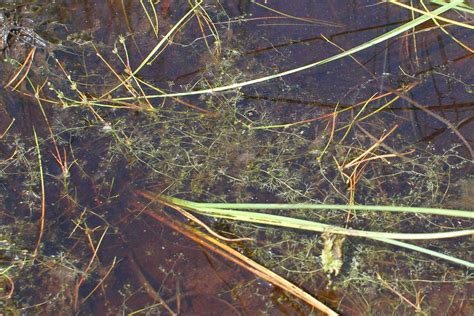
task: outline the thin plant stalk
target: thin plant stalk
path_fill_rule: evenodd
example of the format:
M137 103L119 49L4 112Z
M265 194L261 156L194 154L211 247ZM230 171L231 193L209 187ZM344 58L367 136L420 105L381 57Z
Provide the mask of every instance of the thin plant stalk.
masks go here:
M452 238L466 236L474 234L474 229L461 230L455 231L431 233L401 233L383 232L349 229L337 226L301 219L290 217L257 212L241 211L230 209L216 209L201 207L192 210L201 214L211 216L217 218L221 218L275 226L318 232L327 232L344 235L357 237L378 238L398 239L403 240L426 240Z
M171 37L182 25L188 18L201 4L203 0L200 0L174 25L166 35L162 38L148 55L143 60L139 66L124 80L118 85L103 95L103 97L108 95L120 87L138 73L153 57Z
M334 316L338 314L311 295L302 289L260 264L249 258L215 238L189 226L176 221L170 218L165 219L157 210L146 208L144 211L146 214L179 232L192 240L238 265L259 277L269 282L294 295L327 315Z
M435 251L418 246L408 243L396 240L383 238L372 238L372 239L380 241L401 247L426 254L446 260L471 268L474 268L474 263L464 260Z
M139 191L140 194L153 202L157 201L169 206L178 206L198 213L203 215L234 220L303 230L339 234L348 236L369 238L406 248L443 259L458 264L463 265L470 268L474 268L474 263L400 241L398 240L424 240L450 238L465 236L474 234L474 229L460 230L456 231L432 233L395 233L367 231L350 229L337 226L306 220L284 216L254 212L237 210L238 207L248 210L251 209L315 209L311 206L321 206L325 207L327 205L301 204L256 204L222 203L198 203L161 195L157 196L144 191ZM445 214L450 214L451 210L443 210ZM344 206L348 208L354 207L353 205ZM417 208L410 208L413 213ZM425 211L432 211L433 209L425 209ZM474 212L461 211L461 212L472 213Z
M43 169L42 164L42 158L40 149L39 144L38 136L37 135L36 130L33 126L33 131L35 143L39 166L40 181L41 191L41 209L40 226L40 230L39 235L33 256L36 257L38 253L44 233L45 220L46 210L46 205L45 203L46 199L45 186Z
M414 213L457 217L474 218L474 212L470 211L450 209L419 207L391 206L361 205L312 204L306 203L282 204L284 203L204 203L188 201L173 197L166 196L161 196L159 197L178 205L183 205L192 208L232 209L241 210L255 210L259 209L276 210L293 210L297 209L314 210L348 210L371 211Z
M293 74L331 62L349 56L395 37L441 14L455 7L463 2L463 0L454 0L446 4L433 11L429 15L425 14L377 37L353 48L322 60L275 74L258 78L244 82L236 83L224 86L210 88L201 90L152 95L144 96L147 98L155 98L174 97L195 95L208 94L238 89L247 86L271 80ZM124 101L134 99L134 97L122 97L113 99L115 101ZM142 63L139 68L138 67L134 74L145 65Z

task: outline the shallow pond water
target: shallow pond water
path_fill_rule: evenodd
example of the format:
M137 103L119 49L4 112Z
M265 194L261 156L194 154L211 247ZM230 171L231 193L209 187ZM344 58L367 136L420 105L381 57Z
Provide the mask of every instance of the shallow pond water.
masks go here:
M161 193L195 201L292 203L297 202L445 207L472 211L474 123L473 38L471 29L441 21L443 29L431 20L356 54L289 75L227 91L163 97L159 94L206 90L276 74L321 60L357 46L412 20L419 15L394 4L371 1L275 1L207 0L185 20L181 20L190 9L189 1L169 0L158 1L106 1L0 1L0 44L2 60L0 73L0 249L2 284L0 311L7 314L67 314L300 315L321 313L283 290L185 236L186 228L202 229L173 210L143 198L142 191ZM353 237L334 242L335 249L319 234L199 217L215 231L229 238L248 237L254 240L230 243L234 249L283 276L342 315L395 314L472 315L472 275L466 267L378 242ZM472 220L420 215L295 211L290 215L356 229L413 233L473 228ZM474 259L471 237L415 243L469 261ZM323 269L322 251L337 258L341 264L330 276ZM442 16L472 25L472 15L459 9ZM368 150L367 162L349 166ZM162 47L147 58L161 40ZM164 38L175 25L178 31ZM427 4L432 11L440 6Z

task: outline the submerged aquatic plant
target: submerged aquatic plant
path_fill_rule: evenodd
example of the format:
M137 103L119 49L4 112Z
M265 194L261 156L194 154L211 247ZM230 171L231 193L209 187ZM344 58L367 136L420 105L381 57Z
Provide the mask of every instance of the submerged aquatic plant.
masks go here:
M356 58L358 53L411 31L428 21L452 9L470 9L457 0L449 2L436 1L442 5L431 12L408 8L423 15L346 51L328 38L322 37L342 51L327 58L285 70L261 65L256 59L243 64L244 47L226 47L207 11L210 7L202 1L191 2L190 9L160 38L159 14L153 4L140 1L145 13L143 21L150 24L150 37L141 38L135 33L119 37L110 53L98 45L78 58L77 64L55 60L58 73L50 76L46 85L36 83L34 72L27 72L14 87L28 86L23 93L32 95L41 109L50 135L44 139L35 134L35 146L15 161L32 178L27 188L38 193L30 204L30 212L42 203L36 250L40 256L44 245L51 240L73 240L86 245L80 250L89 260L72 268L62 263L57 275L64 273L71 291L64 295L76 310L97 293L117 266L115 258L104 264L100 253L113 231L114 240L131 213L117 212L136 198L129 193L136 187L159 191L156 195L140 190L147 199L199 214L184 213L204 227L256 240L227 250L248 255L265 266L309 288L321 283L320 270L340 279L332 285L347 287L363 284L356 290L369 292L374 284L399 294L399 277L390 280L374 267L380 253L394 263L389 269L408 269L418 276L435 264L447 268L426 256L412 255L412 251L395 253L403 259L398 262L389 248L380 247L378 241L437 257L465 267L474 267L472 262L457 258L467 242L465 238L456 238L460 249L448 249L436 239L458 237L474 234L469 222L474 216L461 205L450 205L461 210L419 207L415 205L444 205L452 191L450 185L470 161L462 158L453 148L437 156L431 149L413 145L406 132L389 125L400 112L389 112L401 99L441 122L464 142L466 149L471 147L459 131L465 121L457 125L406 96L425 78L413 74L417 82L383 90L385 80L375 76L354 88L355 95L371 84L380 84L380 93L361 101L353 97L345 104L340 96L332 103L306 102L307 108L296 110L289 106L294 99L280 97L292 91L303 99L313 100L315 96L287 82L288 76L350 57L362 65ZM177 36L195 18L208 56L198 56L207 62L194 81L181 85L171 81L166 89L155 83L156 71L146 72L169 46L193 47L195 40L188 44L178 43ZM150 297L160 303L135 310L141 312L164 306L171 315L174 311L146 279L146 273L135 272ZM278 90L278 97L253 95L240 88L255 89L272 80L266 88ZM130 312L125 302L137 292L128 284L123 284L124 311ZM440 250L427 249L406 241L427 239ZM19 64L15 79L34 62L33 54ZM54 120L48 121L48 103L62 106ZM107 69L92 67L86 60L97 55ZM47 230L55 224L70 230L57 235ZM469 29L471 25L444 18L438 20ZM222 201L282 201L278 203L226 203ZM180 195L192 200L213 201L217 203L198 203L174 198ZM416 311L421 303L419 292L414 292ZM15 183L14 175L1 173L1 177ZM142 50L150 47L150 38L156 39L149 52L140 55ZM88 65L84 78L79 75L81 65ZM207 215L211 226L199 219L198 215ZM59 190L47 196L44 191L58 186ZM274 58L274 63L285 62L286 56ZM123 262L134 262L133 255L128 254ZM37 159L39 166L21 160ZM55 267L47 257L44 266ZM200 94L199 99L181 99ZM322 240L310 232L322 233ZM46 195L52 202L45 207ZM352 237L370 238L373 242Z
M159 195L155 197L148 193L141 193L149 199L153 201L159 201L170 206L177 206L197 212L204 215L220 218L263 224L281 227L336 234L357 237L365 237L417 251L437 257L472 268L474 267L474 263L446 255L403 242L397 240L428 240L466 236L474 234L474 230L470 229L447 232L431 233L403 233L375 232L351 229L296 218L248 211L258 209L270 209L289 210L296 209L319 210L337 209L342 210L355 210L395 212L420 213L469 218L474 218L474 213L469 211L427 208L384 206L345 205L287 204L275 204L265 203L261 204L253 203L200 203L192 202L172 197Z

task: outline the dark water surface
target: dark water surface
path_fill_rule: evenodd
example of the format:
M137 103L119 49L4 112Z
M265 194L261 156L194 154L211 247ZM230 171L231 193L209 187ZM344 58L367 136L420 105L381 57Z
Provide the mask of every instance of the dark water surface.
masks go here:
M445 25L448 36L432 22L346 58L288 76L226 92L174 98L145 99L140 96L160 94L153 86L168 92L181 92L223 86L277 73L321 60L366 42L413 19L410 11L395 5L373 1L271 1L205 0L198 17L192 16L168 42L164 50L137 74L137 81L110 92L127 74L126 63L133 71L189 9L189 1L161 0L153 11L149 1L0 1L1 64L0 69L0 238L2 282L0 314L91 314L276 315L303 315L320 313L290 295L184 236L172 226L175 221L197 227L170 209L148 204L137 192L143 190L202 201L351 203L440 207L473 210L472 147L474 143L474 72L472 53L452 38L473 49L473 31L459 26ZM343 243L343 266L338 276L329 276L322 270L320 256L323 242L318 235L201 218L219 233L229 237L252 237L255 241L233 244L237 250L298 285L343 315L415 314L417 302L421 312L433 315L473 315L472 276L467 268L382 244L350 237ZM293 215L348 227L377 231L430 232L473 227L472 221L431 216L328 213L299 213ZM458 238L447 241L419 242L420 246L473 261L472 238ZM392 155L349 170L338 168L359 156L396 125L396 129L372 155ZM459 11L442 15L472 25L472 15ZM346 182L352 171L356 182L352 190ZM373 96L381 97L362 107ZM335 110L342 110L336 117L330 116ZM152 209L162 217L151 217Z

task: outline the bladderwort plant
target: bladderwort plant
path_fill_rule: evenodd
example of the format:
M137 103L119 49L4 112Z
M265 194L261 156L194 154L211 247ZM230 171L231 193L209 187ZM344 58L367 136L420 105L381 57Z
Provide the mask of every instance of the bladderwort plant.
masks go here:
M453 255L421 247L416 240L428 240L434 243L437 238L463 237L474 233L470 228L438 232L434 232L433 218L449 227L457 227L450 220L462 221L459 227L468 226L473 212L415 206L443 204L452 170L468 163L450 151L436 161L427 150L413 158L390 150L394 144L382 137L373 139L370 134L354 133L358 123L375 117L402 97L412 87L405 87L390 92L391 99L378 109L369 111L370 106L379 96L370 98L355 107L336 106L331 116L327 116L333 125L324 129L324 138L317 139L308 120L292 124L281 124L265 106L271 105L262 101L251 109L244 109L238 102L244 97L241 88L264 83L277 85L278 79L345 58L356 57L358 53L394 38L452 9L467 9L460 0L444 3L432 12L418 12L421 16L365 43L322 60L289 70L248 80L249 75L238 69L231 58L236 54L220 46L215 52L228 58L209 67L208 73L213 85L204 77L193 86L185 86L182 92L173 92L148 82L141 74L166 48L191 17L199 16L202 25L206 25L206 15L201 1L193 3L190 10L160 39L156 36L159 31L156 12L151 10L145 12L157 43L135 69L131 68L127 42L129 37L120 37L112 52L126 72L121 75L97 47L96 52L110 73L118 82L103 90L83 84L59 62L60 68L68 82L69 91L51 80L49 88L56 98L43 98L42 91L33 89L40 101L61 105L67 113L85 115L76 130L60 131L67 129L56 121L52 127L59 136L62 132L86 140L99 139L92 150L101 156L92 183L110 182L104 191L112 192L115 168L126 168L147 174L136 186L149 200L192 211L215 219L216 226L254 237L259 230L270 236L267 246L268 253L258 255L262 262L294 275L306 268L294 263L306 259L308 276L321 268L319 256L314 256L325 246L311 232L328 234L327 240L340 235L347 237L345 242L367 238L372 245L382 242L446 260L470 269L473 263ZM337 125L336 119L353 109L359 109L353 119ZM179 111L156 104L157 100L172 99L179 105ZM225 201L255 201L259 196L264 200L278 200L286 203L225 203ZM406 180L405 175L414 186L406 191L389 189ZM180 98L198 95L205 107L196 106ZM142 187L158 184L164 193L143 193ZM468 28L473 26L443 18L442 22ZM134 110L138 118L122 116L119 110ZM395 157L405 159L386 166L378 163ZM352 196L346 195L346 177L352 181ZM334 247L328 252L336 258L341 250ZM197 203L173 197L212 202L217 203ZM78 156L90 154L87 149L75 151ZM377 130L386 137L384 125ZM457 126L446 124L456 134ZM348 272L361 271L355 267L350 267ZM386 225L392 232L383 231ZM372 166L365 162L376 161ZM77 120L72 114L69 120ZM408 207L392 205L413 205Z

